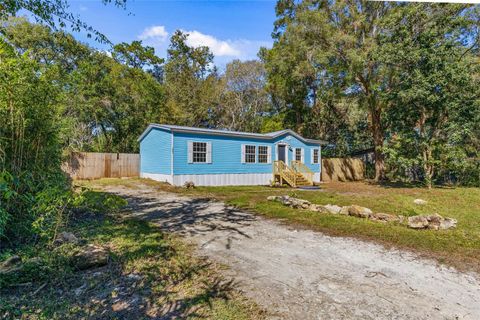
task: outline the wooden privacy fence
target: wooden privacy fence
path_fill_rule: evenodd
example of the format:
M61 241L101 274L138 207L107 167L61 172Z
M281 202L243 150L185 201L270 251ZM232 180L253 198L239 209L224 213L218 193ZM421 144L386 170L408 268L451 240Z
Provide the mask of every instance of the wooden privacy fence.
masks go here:
M104 178L137 177L139 176L140 154L116 153L100 153L72 152L68 159L63 165L63 170L70 175L72 179L93 179Z
M325 182L334 181L354 181L363 180L365 177L365 165L362 159L356 158L331 158L327 159L322 159L322 175L321 180Z

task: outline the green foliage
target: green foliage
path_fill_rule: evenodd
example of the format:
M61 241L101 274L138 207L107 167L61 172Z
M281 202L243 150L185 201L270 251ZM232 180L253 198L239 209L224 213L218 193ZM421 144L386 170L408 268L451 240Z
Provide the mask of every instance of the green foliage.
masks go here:
M206 125L209 121L209 111L215 104L216 98L218 95L217 87L218 79L216 70L211 68L213 61L213 55L208 47L204 46L194 48L187 45L187 41L188 35L178 29L171 37L171 42L167 51L168 56L165 66L165 81L167 100L167 107L174 112L174 121L178 124L182 125L197 126Z
M406 180L422 180L428 187L434 182L444 182L452 179L446 176L462 170L448 170L454 157L459 156L458 162L463 163L469 158L478 159L479 141L478 121L480 117L479 94L479 7L470 5L355 1L326 1L306 0L298 1L277 1L277 19L273 33L274 43L272 49L262 49L260 55L265 64L268 77L267 86L275 106L284 117L284 126L303 132L306 136L326 139L336 145L327 152L333 156L347 156L356 151L374 148L376 180L387 178Z
M99 213L110 213L115 212L119 210L128 204L126 200L116 195L104 192L94 191L89 189L83 188L81 192L77 194L75 198L72 202L72 206L74 210L78 211L78 210L86 212Z
M254 60L243 62L239 60L235 60L227 64L225 73L222 77L221 83L222 87L221 101L220 105L216 110L216 126L236 131L259 132L261 129L265 115L272 111L269 96L265 89L266 79L266 72L262 63Z
M91 37L94 36L97 41L104 42L109 42L107 38L101 33L83 21L76 15L68 11L69 4L66 0L8 0L2 2L0 6L0 20L4 20L9 17L17 15L19 11L28 11L36 21L45 24L54 29L68 27L74 31L86 31L87 37ZM112 3L118 7L125 8L126 0L101 0L105 4Z
M39 236L46 236L53 228L56 210L65 199L64 194L67 190L67 182L60 169L62 149L60 139L60 132L64 123L61 118L58 102L58 85L49 80L49 70L26 56L16 53L10 45L0 39L0 183L0 238L7 239L12 242L32 240Z

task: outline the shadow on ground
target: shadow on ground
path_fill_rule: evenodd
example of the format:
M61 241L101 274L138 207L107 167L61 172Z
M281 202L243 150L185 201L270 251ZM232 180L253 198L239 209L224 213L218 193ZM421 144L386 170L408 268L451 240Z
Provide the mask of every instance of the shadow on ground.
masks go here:
M206 234L214 230L226 231L230 234L250 238L248 234L244 233L241 229L250 225L256 218L254 215L247 213L206 198L173 198L166 194L158 193L157 197L148 196L142 197L134 196L127 193L117 192L128 201L128 205L127 210L129 214L137 218L155 223L162 231L169 232L174 232L181 235L185 235Z

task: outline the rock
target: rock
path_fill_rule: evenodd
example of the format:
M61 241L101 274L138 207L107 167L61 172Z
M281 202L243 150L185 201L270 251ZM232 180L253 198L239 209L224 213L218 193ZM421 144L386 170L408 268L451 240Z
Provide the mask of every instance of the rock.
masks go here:
M435 214L426 216L427 222L428 220L428 225L427 227L428 229L439 230L440 226L440 225L444 219L443 217L436 213Z
M0 274L3 275L10 275L22 270L23 268L23 264L21 259L18 255L14 255L6 260L2 263L0 265Z
M95 267L105 266L108 262L108 256L109 258L108 250L102 247L94 245L88 245L81 249L78 253L73 256L73 264L77 269L82 270L89 269Z
M184 183L184 187L188 189L193 188L195 188L195 185L193 181L187 181Z
M339 212L340 215L349 215L349 212L350 206L343 206Z
M426 205L427 203L427 201L422 199L415 199L413 202L418 205Z
M77 244L79 243L79 240L73 233L69 232L61 232L57 237L54 242L54 244L59 245L66 243L70 243Z
M311 204L309 201L301 199L295 198L288 198L288 200L283 204L290 203L286 205L288 205L292 207L293 208L298 208L307 209L309 208Z
M427 227L429 223L426 217L424 216L410 216L412 217L408 217L408 227L415 229L422 229L427 228Z
M371 213L369 217L370 220L384 222L390 222L399 221L399 217L396 216L391 214L383 213Z
M410 217L408 219L408 227L416 229L425 229L427 228L433 230L443 230L451 228L456 228L457 220L450 218L444 218L436 213L431 215L421 215Z
M267 199L269 201L276 201L277 200L277 196L268 196Z
M342 207L335 205L328 204L323 207L330 213L333 214L339 214L341 212L342 208Z
M310 203L309 210L322 213L329 213L324 206L316 204L311 204Z
M444 229L456 228L457 220L452 218L445 218L440 224L439 229L446 230Z
M348 212L349 215L361 218L368 218L373 212L368 208L363 207L355 205L353 205L349 207Z

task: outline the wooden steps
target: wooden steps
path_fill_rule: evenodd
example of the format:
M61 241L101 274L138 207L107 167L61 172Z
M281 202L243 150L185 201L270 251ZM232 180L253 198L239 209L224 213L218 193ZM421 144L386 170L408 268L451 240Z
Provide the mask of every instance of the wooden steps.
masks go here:
M303 163L292 161L292 166L290 167L286 165L283 161L275 161L273 167L273 174L274 182L282 185L286 184L292 187L309 186L313 186L313 172L307 167Z

